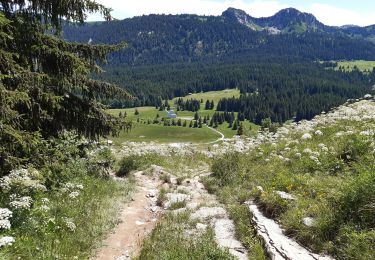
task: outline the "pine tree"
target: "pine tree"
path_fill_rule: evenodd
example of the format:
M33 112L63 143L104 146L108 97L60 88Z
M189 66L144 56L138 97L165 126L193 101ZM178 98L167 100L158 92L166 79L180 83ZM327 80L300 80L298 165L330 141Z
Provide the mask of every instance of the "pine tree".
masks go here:
M198 120L199 116L197 112L194 114L194 120Z
M237 135L242 136L244 133L243 125L244 124L240 123L237 131Z
M192 128L193 126L193 122L191 121L190 120L189 128Z
M238 128L238 120L235 120L234 124L233 125L232 130L237 130Z
M210 109L213 110L215 106L214 103L213 99L210 104Z
M41 144L43 140L57 135L64 130L73 130L80 134L94 139L110 134L116 134L120 131L121 120L107 114L97 100L115 97L120 100L125 100L130 96L127 92L113 85L90 79L89 74L101 71L95 62L105 62L107 54L126 46L122 44L116 46L69 43L58 37L63 19L75 22L83 22L87 13L98 12L110 20L110 10L92 0L76 0L74 4L63 1L48 0L42 1L37 0L21 1L0 1L0 55L1 59L0 72L0 155L0 176L6 174L11 169L32 162L38 158L33 152L42 150L36 147ZM44 33L49 27L53 29L56 36Z
M210 110L210 106L211 108L210 103L210 102L208 99L205 104L205 110Z

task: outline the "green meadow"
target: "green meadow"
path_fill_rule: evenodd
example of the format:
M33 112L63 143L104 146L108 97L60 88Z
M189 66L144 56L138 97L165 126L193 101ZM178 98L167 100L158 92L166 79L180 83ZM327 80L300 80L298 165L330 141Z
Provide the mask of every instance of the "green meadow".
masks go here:
M356 66L361 72L370 71L374 68L375 68L375 61L368 61L360 60L356 60L354 61L338 61L337 64L336 70L337 70L341 67L343 67L345 71L352 71Z
M195 112L187 111L176 111L175 103L178 98L167 101L172 109L176 112L177 116L176 123L180 118L183 124L186 120L187 127L175 126L164 126L163 123L153 124L153 120L157 117L161 118L166 117L166 111L160 111L154 107L149 106L123 109L109 109L107 112L115 116L126 113L126 120L133 122L132 130L127 133L123 130L118 137L112 139L117 144L127 141L143 142L144 141L148 142L153 141L164 143L173 142L184 142L205 143L212 142L221 137L218 133L204 125L202 128L190 128L188 124L193 120ZM191 99L203 100L198 115L202 117L208 116L212 117L216 110L216 106L220 99L227 97L239 97L241 92L237 89L226 89L228 90L206 92L204 93L196 93L183 97L184 100ZM227 123L218 126L217 130L223 134L227 138L231 138L238 132L229 128ZM248 121L243 122L245 135L252 135L258 130L258 126ZM215 110L204 110L206 100L213 100L215 105ZM138 115L135 114L138 110Z

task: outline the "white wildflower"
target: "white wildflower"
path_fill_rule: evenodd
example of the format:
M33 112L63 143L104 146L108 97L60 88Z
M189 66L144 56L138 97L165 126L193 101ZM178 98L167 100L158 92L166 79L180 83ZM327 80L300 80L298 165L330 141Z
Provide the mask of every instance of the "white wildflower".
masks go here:
M75 191L73 192L72 192L68 195L70 199L71 198L74 199L78 197L80 194L79 192Z
M8 210L10 209L4 208L0 208L0 220L6 220L12 217L12 211Z
M71 231L74 232L76 230L76 226L72 220L68 219L66 219L65 222L66 227Z
M51 209L46 205L42 205L40 208L41 211L47 212Z
M0 188L3 192L7 193L14 189L21 191L22 193L29 192L34 190L39 191L47 191L46 187L42 184L40 180L41 176L39 172L35 170L19 169L10 172L10 174L1 178L0 179Z
M307 133L306 133L302 135L301 139L303 140L307 140L312 138L311 134Z
M309 148L305 148L303 151L303 153L307 154L311 154L312 152L313 151Z
M302 157L301 153L296 153L295 156L297 158L301 158Z
M365 136L370 136L374 135L374 132L370 130L366 130L368 131L364 131L360 132L360 135Z
M76 187L77 189L82 190L84 189L84 186L80 184L77 184Z
M0 230L3 229L5 230L9 230L11 228L11 224L9 220L7 219L2 219L4 220L0 220Z
M11 245L15 242L15 239L13 237L7 236L5 237L1 237L0 240L0 248L4 246Z
M42 198L41 200L42 204L48 204L50 202L48 198Z
M315 135L320 136L324 135L322 134L324 133L320 130L316 130L318 131L315 131Z
M23 196L25 197L22 197L17 200L15 200L9 203L10 207L14 208L15 209L30 209L32 201L32 198L27 196Z

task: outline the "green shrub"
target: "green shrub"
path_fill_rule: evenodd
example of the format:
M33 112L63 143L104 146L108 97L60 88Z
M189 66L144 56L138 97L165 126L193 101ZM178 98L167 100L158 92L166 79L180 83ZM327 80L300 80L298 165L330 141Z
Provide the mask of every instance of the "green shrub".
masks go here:
M130 172L137 169L140 165L139 166L138 156L127 156L129 157L124 157L119 163L119 168L117 172L116 171L116 176L121 177L127 176Z
M336 254L338 258L343 259L364 260L375 259L375 252L374 248L375 244L375 230L357 232L354 228L346 227L340 231L337 241L336 241L340 246L335 248L337 250Z
M185 208L186 206L186 202L184 199L183 201L179 201L171 204L169 208L169 210L174 210L182 208Z
M234 181L238 174L239 168L240 154L238 153L229 153L214 160L212 167L213 176L219 180L220 180L220 184L223 185L231 183Z
M159 179L160 177L160 181L161 180L165 183L171 183L171 178L169 174L166 173L162 173L164 174L160 175Z
M167 199L166 194L167 193L166 189L162 188L159 192L159 194L156 202L157 206L162 207L164 202Z

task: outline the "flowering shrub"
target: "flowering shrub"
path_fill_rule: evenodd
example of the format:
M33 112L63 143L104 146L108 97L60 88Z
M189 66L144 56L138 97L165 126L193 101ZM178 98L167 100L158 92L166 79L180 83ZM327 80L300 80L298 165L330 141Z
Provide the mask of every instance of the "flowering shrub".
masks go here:
M8 245L12 245L15 241L15 239L14 238L9 236L4 236L6 237L0 237L0 248Z

